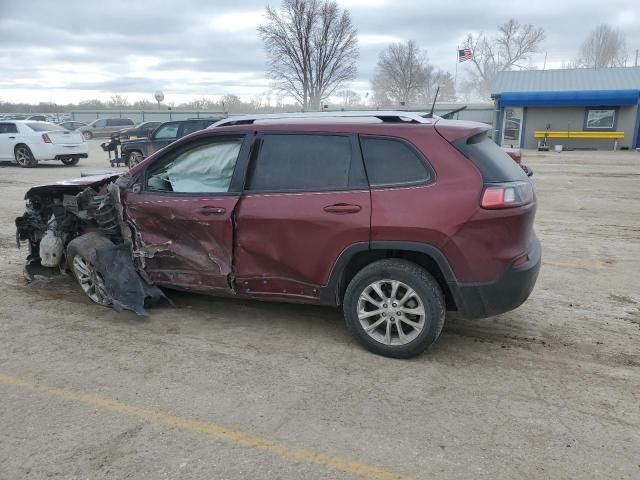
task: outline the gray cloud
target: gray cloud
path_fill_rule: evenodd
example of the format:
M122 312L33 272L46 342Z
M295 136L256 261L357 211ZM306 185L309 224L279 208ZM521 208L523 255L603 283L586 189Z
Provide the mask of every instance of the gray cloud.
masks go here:
M236 93L247 95L266 91L265 56L255 30L256 13L264 10L265 0L227 1L184 0L147 3L118 0L106 2L69 1L57 2L54 9L50 1L38 0L27 2L0 0L0 63L3 74L0 78L0 98L6 100L33 91L33 97L40 99L51 89L52 101L63 92L80 99L96 92L145 94L160 88L172 93L197 96ZM492 33L498 24L512 17L544 27L548 35L543 51L532 60L541 64L546 51L549 64L553 66L575 59L579 45L589 30L599 23L606 22L623 29L631 52L640 46L639 11L627 0L611 0L605 5L594 0L563 2L540 1L507 3L496 0L477 2L446 2L403 0L341 0L351 13L361 36L358 85L365 88L373 73L378 55L388 39L417 40L436 67L453 72L456 66L455 49L468 31ZM460 70L460 76L469 65L463 65Z

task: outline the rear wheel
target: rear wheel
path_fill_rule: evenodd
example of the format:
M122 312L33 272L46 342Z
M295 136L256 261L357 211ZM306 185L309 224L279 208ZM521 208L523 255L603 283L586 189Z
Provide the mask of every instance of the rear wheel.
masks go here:
M112 242L100 234L95 232L91 232L74 239L68 244L66 253L68 266L73 273L85 294L94 302L100 305L107 306L111 304L111 300L106 293L103 272L101 272L95 267L96 251L103 248L113 246Z
M385 356L399 358L407 358L421 353L438 338L443 328L446 310L443 293L435 279L423 268L411 262L400 259L387 259L370 264L359 272L350 283L345 294L343 309L347 325L356 338L370 351Z
M19 165L24 168L31 168L36 166L38 162L37 162L28 146L24 145L17 145L14 151L15 159L18 164Z
M75 157L71 158L64 158L61 160L64 165L71 166L78 164L80 159L78 157Z

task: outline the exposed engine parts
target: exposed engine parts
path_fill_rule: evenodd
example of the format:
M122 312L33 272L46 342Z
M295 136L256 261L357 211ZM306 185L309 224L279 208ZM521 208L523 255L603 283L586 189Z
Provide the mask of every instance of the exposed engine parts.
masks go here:
M105 239L102 246L96 250L91 260L97 264L90 267L99 269L111 305L118 310L126 309L144 315L144 304L165 298L160 289L144 281L137 272L133 264L134 252L131 230L124 220L119 187L111 182L114 176L106 176L103 180L85 183L62 185L54 187L35 187L26 194L27 204L25 213L16 219L16 240L19 248L21 241L28 241L29 251L25 268L25 277L29 282L37 275L51 276L54 268L65 269L69 261L66 257L66 247L72 240L92 232L91 236L98 234Z

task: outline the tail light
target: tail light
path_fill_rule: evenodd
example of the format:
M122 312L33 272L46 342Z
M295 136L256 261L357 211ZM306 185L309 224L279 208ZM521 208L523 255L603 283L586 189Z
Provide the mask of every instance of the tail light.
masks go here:
M520 182L510 182L498 184L487 185L482 196L481 207L487 209L499 209L510 208L525 205L531 203L534 198L534 192L532 182Z
M53 143L48 135L49 134L44 133L43 135L42 133L42 140L46 143Z

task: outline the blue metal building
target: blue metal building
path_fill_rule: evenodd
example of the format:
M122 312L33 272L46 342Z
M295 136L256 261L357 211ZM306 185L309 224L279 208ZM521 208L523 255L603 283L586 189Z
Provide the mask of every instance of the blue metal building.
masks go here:
M499 72L491 96L495 103L496 111L494 138L498 144L524 148L535 148L546 136L550 147L559 144L566 148L587 149L640 148L640 67L613 67L609 68L595 68L544 70L510 71Z

